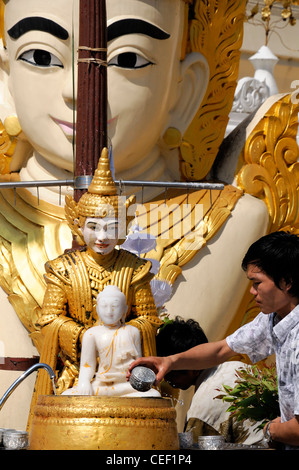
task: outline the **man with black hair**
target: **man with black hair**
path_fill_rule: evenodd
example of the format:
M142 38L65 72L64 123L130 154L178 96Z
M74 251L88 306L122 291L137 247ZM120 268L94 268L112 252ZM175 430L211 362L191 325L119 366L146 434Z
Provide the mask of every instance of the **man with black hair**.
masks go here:
M129 371L138 364L145 364L157 372L157 383L172 370L205 369L222 363L226 361L237 353L248 355L253 363L257 362L273 354L277 355L276 360L280 409L280 416L265 425L264 431L266 439L285 444L285 449L299 449L299 287L299 236L285 232L276 232L262 237L250 247L243 260L242 265L252 283L251 291L261 311L253 321L243 326L225 339L211 343L202 344L181 353L165 357L142 358L130 365Z

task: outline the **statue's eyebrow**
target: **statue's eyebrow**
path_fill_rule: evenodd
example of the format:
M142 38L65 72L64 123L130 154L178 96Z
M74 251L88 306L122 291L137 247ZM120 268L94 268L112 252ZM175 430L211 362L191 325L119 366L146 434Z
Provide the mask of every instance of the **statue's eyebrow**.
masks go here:
M171 35L154 25L150 23L143 20L137 19L131 18L133 19L126 19L117 21L113 23L108 26L107 35L108 42L116 38L124 35L133 34L143 34L151 37L155 39L162 40L168 39Z
M69 37L69 32L57 23L49 19L41 17L28 17L23 19L18 22L11 28L8 31L9 36L13 39L19 39L23 35L28 32L33 30L45 32L50 34L62 40L67 40Z

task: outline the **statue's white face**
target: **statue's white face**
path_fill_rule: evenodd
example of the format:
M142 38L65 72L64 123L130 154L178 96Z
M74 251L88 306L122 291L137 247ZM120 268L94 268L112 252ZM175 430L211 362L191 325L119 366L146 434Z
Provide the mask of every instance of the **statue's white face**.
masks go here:
M168 127L170 112L174 106L179 91L180 73L180 59L184 20L183 7L183 2L179 0L164 0L160 1L148 0L107 0L108 29L108 39L113 38L109 42L108 52L109 104L109 135L112 140L115 164L118 171L122 171L135 166L145 158L155 146Z
M73 166L73 137L74 101L72 55L72 21L74 21L74 33L78 34L78 17L77 4L73 16L73 0L52 0L48 2L41 0L9 0L5 8L5 20L6 40L9 64L9 86L15 105L17 114L23 130L35 149L45 158L56 166L71 171ZM29 17L35 17L34 21L28 22ZM36 16L43 19L37 21ZM18 29L18 24L24 27ZM18 23L25 19L25 23Z
M112 325L117 323L126 315L127 309L126 300L124 294L118 291L118 289L113 286L107 286L112 288L110 289L105 288L98 297L97 302L97 312L104 324L108 325Z
M142 163L145 171L151 164L149 155L169 125L175 126L174 111L182 91L182 63L180 59L184 20L184 3L180 0L107 0L108 40L108 87L109 115L108 130L112 142L114 161L117 172L131 169ZM9 68L9 86L22 128L35 149L47 160L59 167L71 171L73 166L73 132L74 110L76 106L76 84L74 92L73 84L77 77L77 61L79 18L79 0L9 0L5 9L5 21L6 39ZM27 21L31 17L39 17L43 20ZM73 61L73 50L75 55L75 67ZM74 32L74 46L71 40ZM188 95L193 91L189 86Z
M102 255L106 255L112 252L118 242L118 223L117 219L111 218L95 218L87 217L84 224L83 228L81 229L84 240L87 246L94 252Z

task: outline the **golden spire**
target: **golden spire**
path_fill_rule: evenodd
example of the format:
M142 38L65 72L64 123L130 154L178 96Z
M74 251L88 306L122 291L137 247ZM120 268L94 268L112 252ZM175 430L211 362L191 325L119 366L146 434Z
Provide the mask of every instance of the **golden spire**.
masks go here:
M100 157L98 165L91 183L88 189L88 192L93 194L108 195L117 195L117 190L112 175L110 167L110 163L107 148L104 148Z
M117 218L124 205L121 198L117 195L117 190L111 172L107 148L103 148L98 165L91 183L86 193L83 194L77 204L78 215L82 217L113 217Z

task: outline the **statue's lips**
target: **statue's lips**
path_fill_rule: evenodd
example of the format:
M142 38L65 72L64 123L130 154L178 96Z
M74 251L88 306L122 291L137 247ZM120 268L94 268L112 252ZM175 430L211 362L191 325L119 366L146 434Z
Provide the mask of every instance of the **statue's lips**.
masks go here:
M73 136L76 131L76 124L69 122L61 120L55 118L51 118L53 119L55 123L57 123L62 130L66 136Z
M99 248L104 249L102 248L107 248L109 245L110 244L100 243L96 243L95 245Z
M60 125L59 126L67 137L72 137L75 133L76 135L76 123L64 121L53 117L52 118L56 124ZM117 120L117 117L110 119L107 123L108 125Z

